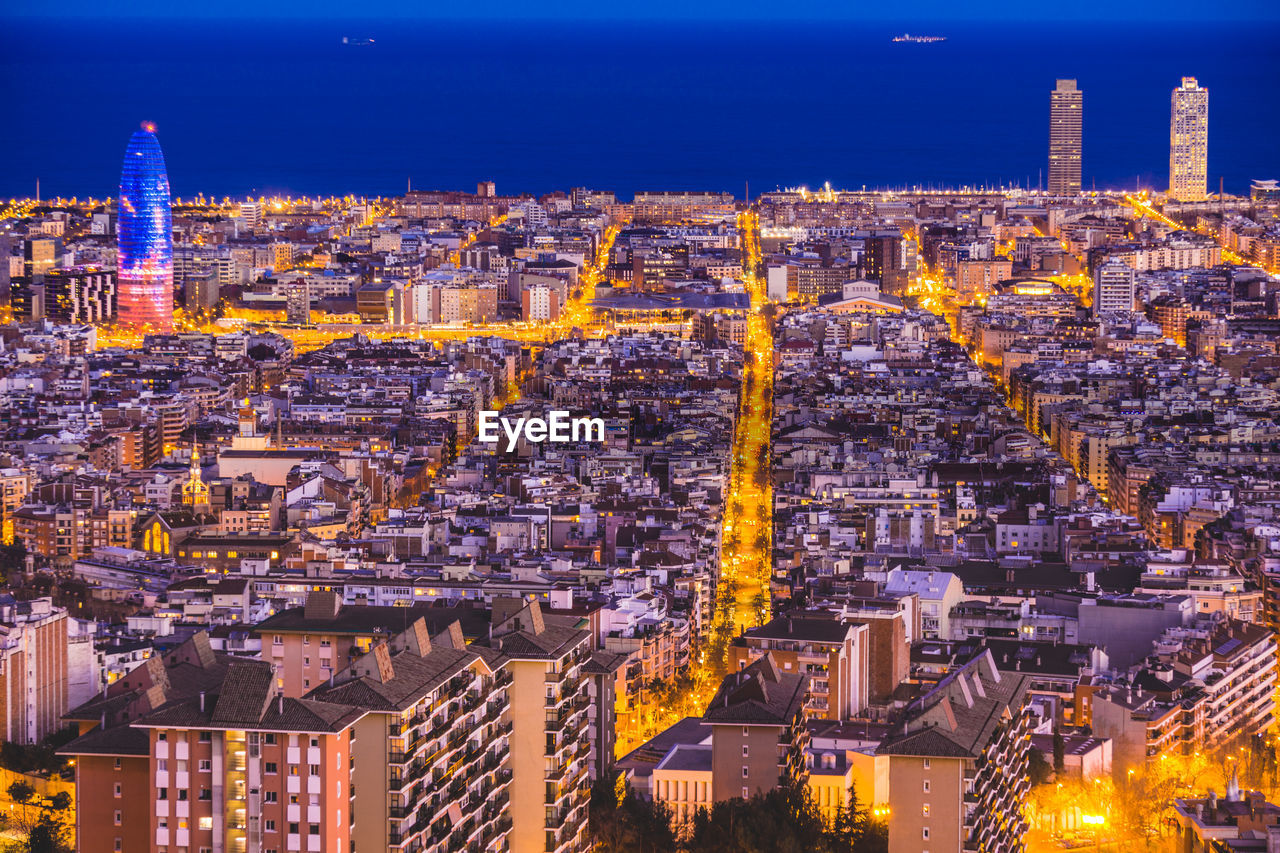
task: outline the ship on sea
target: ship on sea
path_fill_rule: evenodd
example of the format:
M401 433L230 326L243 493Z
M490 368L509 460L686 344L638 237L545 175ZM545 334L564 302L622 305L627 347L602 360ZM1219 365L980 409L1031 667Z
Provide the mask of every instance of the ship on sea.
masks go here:
M946 40L946 36L914 36L908 33L901 34L903 35L893 37L892 42L927 43L941 42Z
M356 38L343 36L342 42L344 45L355 46L371 46L375 43L373 38Z

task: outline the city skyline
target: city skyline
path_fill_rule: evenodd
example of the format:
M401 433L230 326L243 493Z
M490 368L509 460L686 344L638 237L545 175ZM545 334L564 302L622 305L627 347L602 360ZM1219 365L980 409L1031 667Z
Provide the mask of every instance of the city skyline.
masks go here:
M1048 137L1048 170L1040 173L1040 180L1047 179L1044 183L1024 185L1020 183L945 186L922 183L870 188L872 192L900 190L906 192L925 190L943 192L981 190L1002 191L1015 189L1053 194L1069 195L1083 192L1083 94L1074 79L1059 79L1050 94L1050 127ZM1185 201L1198 201L1207 197L1208 88L1198 86L1195 77L1183 77L1180 86L1173 91L1170 127L1168 191L1173 198ZM144 131L155 135L155 123L144 122ZM1127 187L1104 187L1103 192L1125 192ZM168 198L168 178L164 175L164 194ZM412 190L412 178L407 178L406 189ZM163 153L158 155L163 173ZM126 172L131 162L126 154ZM428 185L425 189L436 190L441 188ZM1096 183L1089 191L1096 191ZM210 196L211 204L217 196Z
M0 396L0 847L11 853L876 853L1280 853L1280 114L1263 106L1280 75L1280 7L1251 0L1218 9L1188 0L1053 8L993 0L865 8L824 0L789 7L753 0L456 5L285 0L179 7L152 0L12 0L0 14L0 73L14 126L0 138Z

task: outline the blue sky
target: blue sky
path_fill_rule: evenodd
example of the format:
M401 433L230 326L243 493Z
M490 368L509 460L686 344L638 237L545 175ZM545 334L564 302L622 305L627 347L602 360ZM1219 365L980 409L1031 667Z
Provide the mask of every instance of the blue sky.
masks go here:
M369 20L391 18L442 19L630 20L635 19L695 20L703 19L788 20L948 21L953 20L1050 20L1145 21L1280 20L1280 4L1266 0L1240 0L1230 3L1211 3L1204 0L1082 0L1068 5L1005 0L914 0L910 3L857 0L645 0L549 0L533 4L524 0L484 0L459 3L454 0L375 0L353 4L348 0L208 0L191 4L162 0L62 0L54 5L45 0L4 0L5 15L47 18L282 18Z

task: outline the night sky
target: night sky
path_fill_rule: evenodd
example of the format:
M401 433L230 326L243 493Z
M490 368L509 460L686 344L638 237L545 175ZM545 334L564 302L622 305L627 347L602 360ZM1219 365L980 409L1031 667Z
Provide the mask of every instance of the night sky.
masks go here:
M785 3L774 0L600 0L558 0L536 3L514 0L462 3L440 0L379 0L354 4L346 0L219 0L195 4L175 3L170 0L63 0L53 5L46 0L5 0L3 16L62 17L381 19L385 18L595 20L631 19L854 20L937 21L960 20L1026 20L1171 21L1280 20L1280 4L1266 0L1239 0L1229 3L1211 3L1204 0L1082 0L1069 4L1014 2L1007 0L916 0L908 4L859 0L807 0Z

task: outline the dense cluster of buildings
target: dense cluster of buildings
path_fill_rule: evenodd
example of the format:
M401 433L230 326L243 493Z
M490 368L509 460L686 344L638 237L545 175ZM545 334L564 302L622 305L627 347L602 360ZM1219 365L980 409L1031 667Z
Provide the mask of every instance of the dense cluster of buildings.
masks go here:
M11 592L0 599L0 736L30 744L73 724L80 851L586 851L589 787L619 774L639 794L666 804L682 833L701 808L786 785L802 787L831 821L856 797L887 822L891 851L1022 850L1033 751L1069 745L1059 772L1124 778L1165 757L1213 749L1273 726L1280 594L1280 288L1274 274L1280 193L1261 180L1249 197L1203 201L1207 93L1188 77L1174 94L1171 196L1163 200L1081 192L1081 91L1063 79L1051 95L1049 193L766 192L749 209L717 192L640 192L629 202L584 188L539 197L420 191L393 198L170 203L162 155L149 127L131 140L119 205L49 205L3 228L0 265L13 322L0 328L0 526ZM1200 840L1270 833L1276 808L1235 787L1223 801L1178 800L1180 833ZM726 633L735 585L729 516L744 520L769 555L755 625ZM741 491L743 428L758 416L769 436L756 492ZM697 713L675 718L671 684L692 685ZM743 389L767 376L764 414Z

